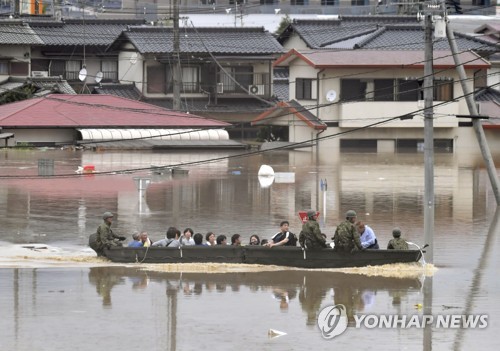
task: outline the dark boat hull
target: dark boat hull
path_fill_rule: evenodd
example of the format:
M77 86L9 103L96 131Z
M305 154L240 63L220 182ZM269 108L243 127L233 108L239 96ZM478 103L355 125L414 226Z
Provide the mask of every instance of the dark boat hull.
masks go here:
M331 249L311 250L304 251L299 247L288 247L272 248L257 246L234 247L230 246L224 247L189 246L181 248L162 248L158 247L144 248L115 247L105 250L105 256L113 262L128 263L225 263L240 263L284 266L302 268L330 268L359 267L371 265L381 265L385 264L419 262L422 253L418 250L368 250L351 253L342 253L336 252Z

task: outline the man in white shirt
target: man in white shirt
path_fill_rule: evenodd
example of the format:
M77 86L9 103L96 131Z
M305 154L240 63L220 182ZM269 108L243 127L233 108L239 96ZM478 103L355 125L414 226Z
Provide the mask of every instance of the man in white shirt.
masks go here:
M356 229L360 235L361 244L364 249L379 249L379 247L377 239L374 232L371 228L360 221L359 221L355 223L355 225Z

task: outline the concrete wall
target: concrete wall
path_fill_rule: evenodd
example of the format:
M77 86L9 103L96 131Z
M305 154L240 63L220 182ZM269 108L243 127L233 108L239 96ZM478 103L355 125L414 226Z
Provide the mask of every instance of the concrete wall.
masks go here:
M48 129L13 129L5 128L1 130L4 133L14 133L14 137L8 140L8 146L15 146L21 143L27 143L25 144L34 143L72 143L75 139L76 132L73 128L64 129L60 128Z

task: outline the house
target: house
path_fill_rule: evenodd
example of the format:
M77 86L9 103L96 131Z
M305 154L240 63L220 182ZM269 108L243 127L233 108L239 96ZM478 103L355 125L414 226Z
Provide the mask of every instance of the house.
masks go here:
M13 133L14 137L8 140L8 146L23 145L46 146L77 145L107 148L115 147L136 149L141 148L194 147L241 147L239 143L230 141L226 129L230 125L224 122L212 120L191 114L173 111L144 103L110 95L99 95L81 94L75 95L53 94L3 105L0 109L0 126L3 134Z
M293 23L282 38L284 47L294 46L299 49L291 49L274 63L274 67L289 67L289 98L295 109L284 107L279 111L274 107L263 113L253 121L253 125L278 125L289 129L289 141L294 142L322 139L321 147L348 150L352 148L365 148L370 151L387 152L421 149L423 140L423 98L422 89L424 62L424 46L422 25L409 23L412 19L403 18L401 23L383 24L371 19L350 19L335 21L306 21ZM434 134L436 147L446 152L467 151L477 148L477 142L470 124L461 122L456 116L469 114L453 59L446 39L436 39L434 45ZM471 89L484 87L485 80L475 78L486 75L491 65L482 55L487 56L497 50L494 46L478 38L457 34L457 42L460 52L459 56L468 77L467 83ZM328 127L325 131L317 129L297 113L315 115L315 125L321 122ZM493 142L497 139L490 135L489 140Z
M109 46L108 51L119 52L118 61L118 74L120 83L125 84L133 83L145 102L172 109L173 103L173 65L181 63L181 110L202 116L232 123L239 123L238 133L263 110L274 104L272 85L273 71L272 62L283 53L282 47L270 33L261 28L181 28L179 38L179 51L177 55L174 49L174 37L172 28L162 27L152 27L130 26Z

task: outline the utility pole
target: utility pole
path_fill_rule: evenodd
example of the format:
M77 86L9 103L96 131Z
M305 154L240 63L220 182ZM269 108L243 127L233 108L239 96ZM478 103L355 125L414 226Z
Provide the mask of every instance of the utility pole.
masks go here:
M494 196L496 200L497 206L500 205L500 187L496 169L491 154L484 132L481 122L479 118L471 118L473 126L479 145L486 166ZM479 116L473 95L470 90L467 84L467 77L463 66L458 56L458 50L453 30L450 26L446 25L446 31L450 48L452 52L456 68L461 84L462 89L464 94L471 117L475 116Z
M434 211L435 207L434 200L434 155L433 112L433 38L432 10L427 3L423 5L428 7L424 9L425 30L424 69L423 96L424 94L424 168L425 179L424 210L424 242L430 246L426 250L426 261L433 264L433 246L434 224Z
M173 68L173 108L176 112L181 110L181 100L180 96L181 90L181 76L180 53L179 30L179 11L178 0L174 0L173 3L174 7L173 12L173 49L174 53Z

